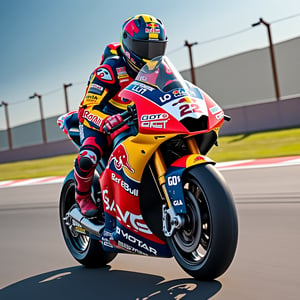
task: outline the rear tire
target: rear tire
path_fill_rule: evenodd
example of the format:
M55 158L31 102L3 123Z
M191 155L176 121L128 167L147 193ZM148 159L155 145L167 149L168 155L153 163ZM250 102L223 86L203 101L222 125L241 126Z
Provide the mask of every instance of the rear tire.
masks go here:
M81 264L87 267L102 267L104 266L115 258L117 254L112 252L105 252L99 240L95 240L84 234L81 234L77 232L73 233L67 224L64 219L69 211L76 206L75 195L75 183L73 171L69 173L63 185L61 192L59 207L59 211L60 221L62 231L64 239L68 249L73 257Z
M211 165L198 165L193 168L189 169L184 173L183 182L187 213L184 217L186 222L183 227L176 231L174 235L168 239L168 243L175 258L182 268L189 274L195 278L201 280L212 280L218 277L224 273L230 265L234 257L237 245L238 237L238 223L236 211L231 194L226 185L225 181L220 173Z

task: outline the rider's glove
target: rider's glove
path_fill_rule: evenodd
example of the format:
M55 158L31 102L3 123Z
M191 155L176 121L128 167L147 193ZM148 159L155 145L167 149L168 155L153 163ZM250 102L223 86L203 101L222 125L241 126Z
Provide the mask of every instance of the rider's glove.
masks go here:
M112 129L124 121L121 115L120 114L116 114L108 117L103 121L103 127L105 127L107 132L114 130ZM113 140L116 136L129 128L127 124L124 124L119 128L110 133L110 139Z

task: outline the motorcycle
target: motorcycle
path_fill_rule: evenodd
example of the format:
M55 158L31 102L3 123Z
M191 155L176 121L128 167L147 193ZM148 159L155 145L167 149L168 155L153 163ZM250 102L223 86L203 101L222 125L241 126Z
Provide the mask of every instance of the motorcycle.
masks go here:
M128 124L128 129L115 137L112 146L112 152L104 155L96 168L92 188L92 199L99 209L99 214L93 218L88 218L82 215L75 201L75 182L73 170L66 177L62 187L59 206L61 227L66 245L73 257L81 264L90 267L102 267L112 261L118 253L127 253L159 257L174 257L183 270L193 277L200 280L211 280L223 274L229 267L234 257L238 239L238 223L236 210L230 189L222 176L215 166L215 162L206 155L213 146L217 145L218 133L224 121L230 119L216 103L200 88L183 79L167 57L163 56L149 61L140 71L135 80L119 93L121 97L134 102L122 115L124 121L106 134L110 134L124 124ZM78 114L73 112L59 118L58 124L76 146L80 147Z

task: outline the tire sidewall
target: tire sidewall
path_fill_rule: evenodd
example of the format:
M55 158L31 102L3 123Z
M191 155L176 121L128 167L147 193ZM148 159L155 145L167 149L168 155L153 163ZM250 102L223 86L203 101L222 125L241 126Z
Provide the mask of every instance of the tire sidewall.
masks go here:
M65 213L69 210L71 206L72 201L74 206L75 202L75 193L74 194L74 199L70 201L70 194L73 188L75 192L75 184L74 171L71 171L67 176L62 186L59 204L59 215L61 228L64 240L69 251L72 256L80 263L88 267L95 267L104 266L114 258L118 254L111 252L105 252L102 247L100 241L90 238L87 246L82 252L74 246L70 233L63 220ZM95 189L99 188L98 180L99 176L95 176L94 181L98 183L94 187ZM71 203L67 203L68 200Z
M232 195L222 175L213 165L207 164L203 165L198 165L185 171L183 175L183 182L185 182L185 178L193 178L201 188L203 193L205 194L206 202L210 212L211 232L211 236L208 250L202 261L198 264L188 264L177 249L172 238L168 238L168 243L176 260L187 273L199 279L206 280L211 280L219 276L224 273L231 263L233 259L236 250L238 237L238 225L237 214Z

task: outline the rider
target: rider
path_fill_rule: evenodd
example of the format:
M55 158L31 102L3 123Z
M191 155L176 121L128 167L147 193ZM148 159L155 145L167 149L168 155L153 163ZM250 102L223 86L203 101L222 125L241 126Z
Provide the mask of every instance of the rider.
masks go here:
M117 125L123 121L120 113L124 111L130 103L129 101L122 99L118 96L119 92L134 80L138 72L146 62L157 56L164 55L167 42L167 36L162 22L158 19L149 15L141 14L127 19L122 26L121 39L120 43L113 43L108 45L103 53L101 63L90 76L84 97L79 107L78 114L80 123L80 135L82 144L78 156L75 160L74 167L75 187L75 197L83 215L88 217L92 217L96 215L98 211L97 207L91 198L91 187L96 166L103 154L110 151L110 146L111 142L115 136L128 128L127 124L123 126L110 135L106 135L103 131L104 124L108 130Z

